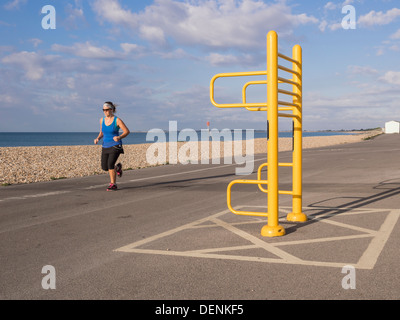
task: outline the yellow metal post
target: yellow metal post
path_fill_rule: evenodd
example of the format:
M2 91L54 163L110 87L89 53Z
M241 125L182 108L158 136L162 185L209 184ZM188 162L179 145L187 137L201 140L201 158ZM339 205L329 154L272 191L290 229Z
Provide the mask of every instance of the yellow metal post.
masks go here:
M294 123L293 156L293 205L292 212L287 215L287 220L294 222L303 222L307 221L307 216L302 211L302 49L299 45L293 46L293 60L297 61L293 63L293 69L296 73L293 76L293 81L297 84L293 86L293 93L297 94L293 98L293 102L297 107L293 108L293 113L296 117L293 118Z
M224 73L216 75L212 78L210 85L210 97L212 104L219 108L245 108L250 111L267 111L267 117L269 124L269 138L267 152L267 162L259 167L256 180L235 180L230 183L227 190L227 202L229 210L236 214L263 217L268 217L268 224L261 229L261 236L272 237L285 235L285 229L279 225L279 195L292 195L293 211L287 215L287 221L302 222L307 221L307 217L302 211L302 48L298 45L294 46L292 58L278 53L278 37L276 31L269 31L267 38L267 71ZM236 184L257 184L261 191L268 194L268 212L239 211L233 208L231 200L232 187ZM267 76L266 80L249 81L242 88L242 103L219 104L214 99L214 88L215 80L222 77L260 76L261 75ZM278 121L278 117L293 118L294 134L293 159L292 163L278 163L278 152ZM256 84L267 84L267 101L259 103L246 103L246 87ZM279 166L292 167L293 184L291 190L279 190ZM278 58L291 62L293 66L289 68L278 63ZM268 166L267 180L261 180L261 169ZM293 97L292 103L279 99L279 94ZM292 92L278 87L280 83L293 86ZM278 70L291 74L291 78L287 79L278 75ZM282 113L282 111L288 111L293 113ZM267 184L267 189L262 186Z
M270 237L283 236L285 233L285 229L279 225L279 200L278 157L278 37L276 31L270 31L267 36L267 107L267 116L269 123L269 139L267 148L268 170L268 224L263 227L261 231L262 236Z

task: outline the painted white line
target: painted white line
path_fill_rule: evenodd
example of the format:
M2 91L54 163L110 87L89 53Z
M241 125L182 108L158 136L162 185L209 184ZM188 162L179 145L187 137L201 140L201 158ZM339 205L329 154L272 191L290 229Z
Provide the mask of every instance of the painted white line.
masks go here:
M372 269L376 263L379 256L383 249L397 222L400 215L400 210L394 210L389 213L387 217L381 226L380 230L375 236L370 243L368 247L359 260L356 266L364 266Z
M370 238L374 236L370 234L362 234L360 235L341 236L335 237L319 238L302 240L292 241L285 241L281 242L271 243L271 245L275 246L296 245L306 244L313 243L319 243L333 241L347 240L363 238Z
M317 266L341 268L346 265L353 265L357 268L370 270L374 268L377 260L396 224L400 215L400 210L384 209L360 209L348 208L352 211L348 214L387 214L385 220L380 226L378 231L372 230L334 221L334 225L361 232L362 234L333 237L318 238L288 241L282 241L282 239L275 241L269 238L265 240L248 233L241 229L235 227L234 225L243 225L248 224L252 221L245 220L230 222L225 222L221 217L226 214L231 214L229 210L223 211L209 217L201 219L185 225L137 242L128 245L115 250L125 252L134 253L189 257L194 258L201 258L274 263L311 266ZM142 245L164 237L173 235L179 238L178 232L190 229L194 231L203 228L211 228L216 226L220 226L248 241L253 244L237 246L231 246L216 248L206 248L183 251L156 249L144 249L138 248ZM279 246L303 245L356 239L367 239L369 245L356 264L355 261L349 262L304 260L278 248ZM259 256L256 253L254 256L246 255L228 255L229 251L249 250L250 249L262 249L276 256L276 258ZM320 222L324 222L331 223L326 215L325 219L314 219ZM245 207L259 208L263 206L248 206L240 206L238 209ZM345 210L341 215L333 215L334 218L346 214ZM308 207L303 207L304 211L312 209ZM286 219L279 219L284 223ZM197 243L192 244L197 248ZM255 223L261 223L258 219ZM350 259L354 259L353 255Z
M329 220L324 217L325 218L313 218L310 220L316 220L325 223L353 230L369 234L374 235L378 232L377 231L369 229L351 225L346 223L343 223L335 221Z
M334 267L338 268L342 268L343 266L351 264L347 262L332 262L314 261L300 260L295 263L289 262L283 259L277 258L269 258L249 256L232 255L218 254L211 254L188 251L183 252L181 251L165 251L161 250L141 249L130 249L123 252L146 254L160 255L173 256L178 256L194 258L203 258L225 260L230 260L250 262L274 263L283 264L290 264L310 266ZM360 266L359 269L364 269L364 267Z
M269 258L255 257L247 256L233 255L215 254L211 254L189 251L184 252L180 251L165 251L159 250L137 249L132 249L124 252L137 253L154 254L158 255L177 256L196 258L220 259L225 260L235 260L244 261L249 262L247 261L261 262L278 263L282 263L283 260L278 258ZM346 264L341 264L342 266Z
M230 164L231 165L225 165L216 167L199 169L190 171L187 171L169 174L162 175L150 177L135 179L128 181L131 182L143 181L147 180L156 179L173 176L188 174L205 171L217 169L225 167L234 166Z
M73 191L54 191L56 192L51 192L39 194L28 195L17 197L11 197L5 198L0 200L0 202L14 200L23 200L31 198L38 198L51 196L64 194L72 192Z
M173 176L180 175L195 173L205 171L214 170L226 167L237 166L241 164L228 164L226 165L218 165L217 167L213 167L200 169L175 173L162 175L150 177L135 179L128 181L131 182L142 181L146 180L155 179ZM247 162L253 162L264 161L268 160L266 158L261 158L263 159L252 160Z
M148 177L129 180L124 182L120 182L117 184L124 184L128 183L135 182L150 180L163 178L168 177L173 177L173 176L189 174L206 171L220 169L225 167L240 166L240 164L227 164L225 165L219 165L215 167L205 168L188 171L186 171L174 173L162 175ZM82 189L86 190L95 189L95 188L104 187L104 183L100 185L95 185L84 188ZM261 159L247 161L252 162L264 161L268 160L265 158L259 158Z
M240 250L255 249L259 248L258 245L252 244L254 245L249 245L237 246L220 248L216 248L202 249L189 251L193 253L199 252L197 253L205 253L220 252L233 251Z
M132 249L148 243L159 239L187 229L210 220L210 217L209 217L204 218L193 222L159 234L150 237L130 244L114 250L115 251L130 252ZM229 210L225 210L223 211L218 213L212 216L211 217L217 217L219 216L230 212Z
M264 249L269 252L279 257L287 262L295 263L302 260L286 252L275 247L268 243L237 228L217 218L213 218L212 221L224 228L251 242L259 247Z

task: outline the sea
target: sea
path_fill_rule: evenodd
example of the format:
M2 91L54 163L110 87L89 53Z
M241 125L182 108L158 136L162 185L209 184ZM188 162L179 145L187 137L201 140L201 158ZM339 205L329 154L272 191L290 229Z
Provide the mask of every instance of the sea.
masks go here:
M16 147L39 146L62 146L85 145L94 145L94 139L98 136L98 132L0 132L0 147ZM185 141L194 140L193 132L196 133L198 141L203 140L212 139L212 137L199 130L196 131L192 130L192 137L185 132L171 132L159 130L161 132L131 132L130 135L123 139L123 144L139 144L170 141L170 136L173 141ZM239 139L241 134L241 140L246 140L252 138L267 138L267 132L263 130L255 130L252 136L250 131L242 130L235 136L233 129L229 138L229 133L225 134L226 140ZM319 136L345 135L354 134L353 132L321 131L314 132L308 131L304 131L302 137ZM222 130L217 132L214 141L223 141L222 135ZM292 137L292 132L280 132L278 137Z

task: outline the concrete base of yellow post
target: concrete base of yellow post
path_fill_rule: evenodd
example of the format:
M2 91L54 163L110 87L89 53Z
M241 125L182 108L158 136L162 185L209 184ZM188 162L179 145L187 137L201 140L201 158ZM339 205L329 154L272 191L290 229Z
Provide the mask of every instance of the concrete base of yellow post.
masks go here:
M261 235L265 237L276 237L285 235L285 229L281 226L280 225L276 226L271 226L265 225L261 230Z
M289 213L287 216L287 221L294 222L306 222L308 220L307 215L306 215L303 213Z

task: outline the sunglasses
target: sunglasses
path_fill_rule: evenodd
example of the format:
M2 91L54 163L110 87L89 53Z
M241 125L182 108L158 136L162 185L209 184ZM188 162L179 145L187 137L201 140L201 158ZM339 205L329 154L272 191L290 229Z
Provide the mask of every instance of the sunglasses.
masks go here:
M103 109L103 112L110 111L113 109Z

